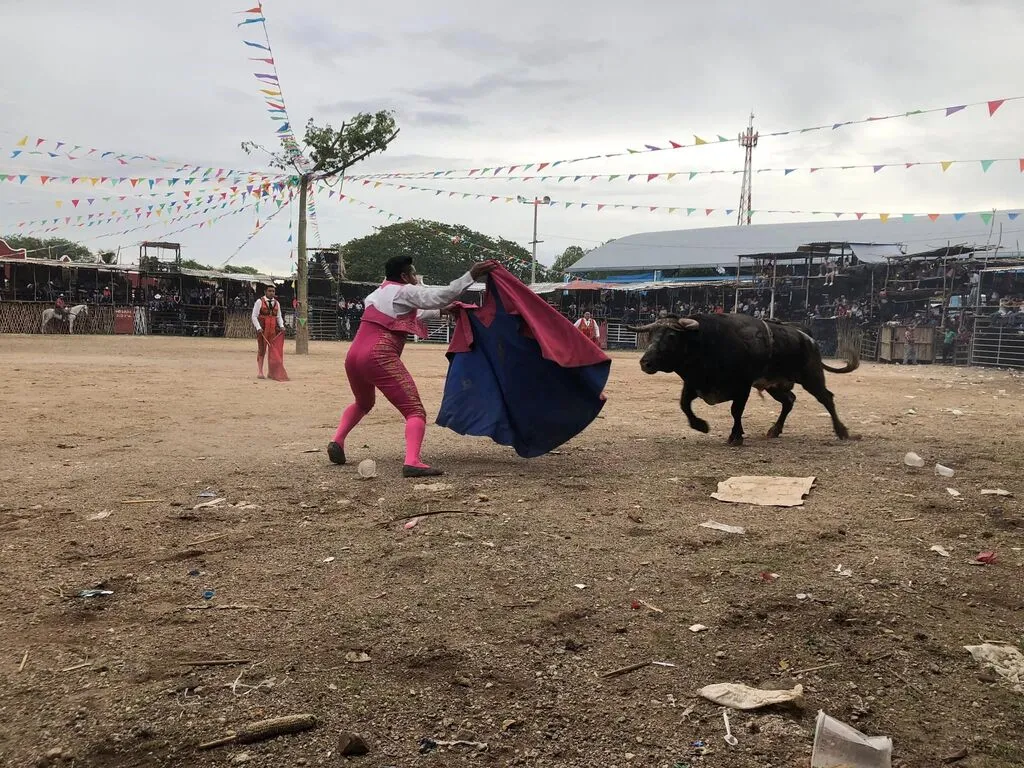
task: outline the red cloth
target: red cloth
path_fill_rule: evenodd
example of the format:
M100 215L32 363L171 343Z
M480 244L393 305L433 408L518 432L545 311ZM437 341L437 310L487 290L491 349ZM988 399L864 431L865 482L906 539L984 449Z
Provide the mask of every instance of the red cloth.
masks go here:
M572 368L599 364L610 360L607 355L543 299L503 267L499 266L488 275L488 283L499 289L503 306L509 314L521 316L523 322L521 333L538 341L543 357L563 367ZM473 341L473 331L465 311L460 311L448 354L470 351ZM475 318L487 328L495 318L496 306L492 291L487 289L482 307L476 310ZM457 308L464 310L470 305L456 304Z
M271 306L264 297L259 312L259 318L262 328L258 335L258 365L262 368L263 356L267 357L269 378L279 381L290 381L283 364L285 332L277 327L277 305Z

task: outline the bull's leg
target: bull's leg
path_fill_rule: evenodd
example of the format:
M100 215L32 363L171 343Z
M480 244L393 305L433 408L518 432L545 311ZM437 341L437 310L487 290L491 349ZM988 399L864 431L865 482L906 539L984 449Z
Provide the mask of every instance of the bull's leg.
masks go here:
M767 433L767 438L778 438L782 433L786 419L794 406L796 398L791 389L786 387L774 387L767 390L772 397L782 404L782 408L777 420Z
M801 382L801 385L825 407L831 418L833 429L840 440L859 439L859 435L852 435L844 424L839 419L834 403L834 396L826 387L824 374L820 373L816 376L812 377L810 381Z
M749 388L738 394L732 399L731 411L734 421L732 431L728 440L728 445L738 446L742 446L744 434L742 424L742 417L750 392Z
M696 416L692 409L692 403L696 397L696 393L690 388L684 384L680 401L680 407L687 419L690 427L695 430L707 434L710 430L707 421Z

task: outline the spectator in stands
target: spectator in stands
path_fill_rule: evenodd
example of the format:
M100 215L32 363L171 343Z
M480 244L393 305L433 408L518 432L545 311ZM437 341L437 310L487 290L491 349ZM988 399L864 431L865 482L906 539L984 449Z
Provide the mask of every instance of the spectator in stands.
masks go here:
M917 353L915 341L915 326L909 323L904 330L904 352L903 365L917 364Z

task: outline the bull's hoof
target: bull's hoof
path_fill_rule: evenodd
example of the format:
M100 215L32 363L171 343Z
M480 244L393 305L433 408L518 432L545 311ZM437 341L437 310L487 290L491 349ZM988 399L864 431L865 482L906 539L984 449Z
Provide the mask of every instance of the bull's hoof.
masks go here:
M710 428L708 422L702 419L696 419L690 422L691 428L702 433L707 434L710 432Z
M767 431L766 436L768 439L772 439L779 438L782 432L782 429L774 425Z
M738 447L742 447L744 439L742 435L738 436L730 436L727 442L728 446Z

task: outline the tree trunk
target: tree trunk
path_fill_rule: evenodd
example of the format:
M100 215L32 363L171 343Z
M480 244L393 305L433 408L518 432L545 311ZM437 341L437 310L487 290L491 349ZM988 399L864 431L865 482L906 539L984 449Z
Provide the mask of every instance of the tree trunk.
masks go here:
M308 281L307 232L307 196L310 180L308 176L302 176L300 180L299 203L297 272L296 277L296 295L298 303L297 312L295 353L302 355L309 353L308 304Z

